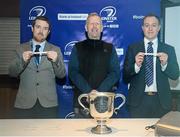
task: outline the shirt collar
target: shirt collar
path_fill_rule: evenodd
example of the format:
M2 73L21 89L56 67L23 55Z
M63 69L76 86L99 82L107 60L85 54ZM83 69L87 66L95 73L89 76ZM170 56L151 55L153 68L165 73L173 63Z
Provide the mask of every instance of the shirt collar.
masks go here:
M44 51L43 50L45 46L46 40L40 43L36 42L33 38L32 41L33 51L34 51L36 47L34 46L38 45L42 46L40 47L40 51Z
M157 37L151 41L152 43L153 41L153 43L152 47L155 48L157 48L158 44L158 40ZM150 42L147 38L144 37L144 44L146 48L148 46L148 42Z

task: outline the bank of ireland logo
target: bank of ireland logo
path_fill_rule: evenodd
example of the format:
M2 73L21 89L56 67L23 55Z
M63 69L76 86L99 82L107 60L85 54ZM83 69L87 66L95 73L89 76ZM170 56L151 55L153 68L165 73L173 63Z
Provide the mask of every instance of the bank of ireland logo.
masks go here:
M46 8L43 6L36 6L32 8L29 13L29 20L33 20L38 16L44 16L46 13Z
M64 48L64 55L69 56L70 56L72 49L76 42L77 43L79 41L72 41L68 43L67 43Z
M108 22L112 22L118 19L117 18L115 15L116 15L116 8L112 6L106 6L108 7L104 7L100 12L100 15L102 19L103 20Z

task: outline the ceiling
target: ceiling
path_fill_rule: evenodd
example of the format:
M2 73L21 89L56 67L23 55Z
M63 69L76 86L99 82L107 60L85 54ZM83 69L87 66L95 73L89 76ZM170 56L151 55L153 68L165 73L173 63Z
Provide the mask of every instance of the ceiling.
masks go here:
M19 11L20 9L20 0L2 0L0 6L0 17L19 17L20 15ZM170 2L174 4L180 4L180 0L161 0L162 3Z

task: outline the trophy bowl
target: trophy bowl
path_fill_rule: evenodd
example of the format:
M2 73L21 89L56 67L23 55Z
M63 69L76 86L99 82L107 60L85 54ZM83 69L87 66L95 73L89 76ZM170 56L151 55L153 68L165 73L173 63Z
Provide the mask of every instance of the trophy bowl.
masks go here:
M95 91L88 94L82 94L78 97L78 101L79 103L83 108L85 110L89 111L91 116L95 119L97 120L97 126L92 128L91 131L92 133L99 134L105 134L110 133L112 132L111 128L110 128L106 125L106 121L112 116L115 111L116 114L118 109L119 110L124 104L126 100L125 96L121 94L117 94L110 92L99 92ZM114 99L121 97L122 101L119 105L118 107L114 108ZM85 97L86 99L89 103L89 108L86 107L82 104L81 99Z

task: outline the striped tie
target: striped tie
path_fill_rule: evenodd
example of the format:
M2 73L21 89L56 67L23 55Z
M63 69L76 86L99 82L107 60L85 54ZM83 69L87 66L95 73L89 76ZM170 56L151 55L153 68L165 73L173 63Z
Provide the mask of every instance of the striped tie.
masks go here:
M148 87L151 85L152 85L153 81L153 56L151 55L147 55L145 59L145 82ZM148 42L147 53L153 53L153 46L152 48L153 43L152 42Z

